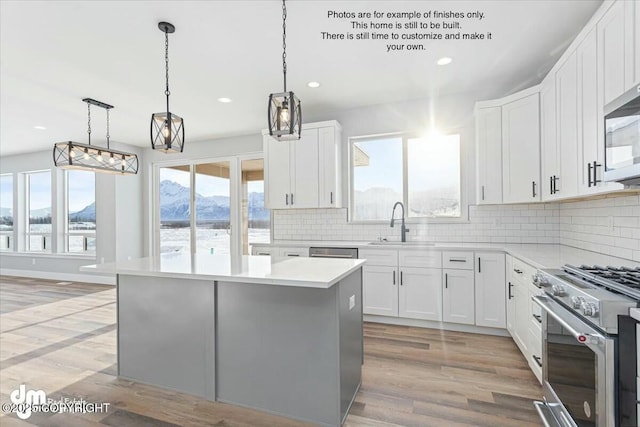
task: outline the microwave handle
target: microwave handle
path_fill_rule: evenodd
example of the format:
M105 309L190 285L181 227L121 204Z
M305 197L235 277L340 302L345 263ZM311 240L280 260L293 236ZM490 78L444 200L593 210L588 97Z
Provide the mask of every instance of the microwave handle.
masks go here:
M549 302L551 302L548 297L540 296L533 296L532 300L544 310L545 310L547 314L554 318L561 326L573 336L575 337L578 342L585 344L589 342L592 338L598 339L603 338L600 334L586 333L581 333L575 329L570 325L560 316L555 312Z

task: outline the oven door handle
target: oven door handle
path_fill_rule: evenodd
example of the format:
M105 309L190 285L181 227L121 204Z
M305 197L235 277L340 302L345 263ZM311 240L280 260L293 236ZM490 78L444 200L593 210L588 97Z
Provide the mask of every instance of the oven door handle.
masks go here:
M541 296L533 296L532 300L544 310L552 317L566 330L575 337L577 341L584 344L591 343L595 340L597 344L598 340L605 337L598 334L580 332L563 319L560 315L555 312L552 306L554 302L547 297Z
M538 401L534 401L534 406L545 427L560 427L554 416L552 412L544 402Z

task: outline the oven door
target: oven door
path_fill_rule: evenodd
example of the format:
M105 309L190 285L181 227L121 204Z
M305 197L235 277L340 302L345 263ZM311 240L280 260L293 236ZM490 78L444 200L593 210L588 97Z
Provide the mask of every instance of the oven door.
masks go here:
M536 407L546 426L577 427L609 427L615 425L615 339L600 332L550 297L544 296L537 296L532 298L543 310L543 380L544 402L536 402Z

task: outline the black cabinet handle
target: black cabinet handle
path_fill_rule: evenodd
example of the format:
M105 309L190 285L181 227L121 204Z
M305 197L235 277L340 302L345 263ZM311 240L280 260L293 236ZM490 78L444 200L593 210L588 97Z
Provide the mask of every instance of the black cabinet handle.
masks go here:
M513 286L511 282L508 282L508 298L509 300L513 298L513 296L511 290Z
M397 284L396 283L396 272L394 269L393 274L393 285Z
M518 274L522 274L523 272L524 271L517 269L512 270Z
M448 273L445 273L445 288L448 288Z
M553 187L553 178L552 176L548 177L550 178L549 183L550 181L550 193L551 195L554 194Z
M598 186L596 185L602 181L600 180L598 180L597 177L597 168L602 166L602 165L597 163L597 161L593 161L593 186Z
M532 356L533 359L539 367L542 367L541 357L533 355Z
M481 196L482 200L485 200L485 188L483 184L481 187Z
M556 176L554 174L552 178L553 182L553 194L557 193L559 190L557 188L557 182L559 179L560 178Z
M536 191L536 182L534 181L532 181L532 197L535 198L537 196Z
M333 201L333 192L330 192L330 204L331 204L335 203Z
M466 262L466 259L452 258L451 259L450 257L449 262Z
M286 197L286 205L289 205L289 195L287 192Z
M538 323L542 323L542 318L541 316L536 314L532 314L533 318L535 318L535 319Z
M291 193L291 205L295 204L294 203L294 195L295 194Z
M481 257L478 257L478 273L481 273Z
M592 164L590 163L587 164L588 172L588 187L591 187L592 185L592 179L591 175Z
M403 273L401 270L400 275L400 284L402 287L403 283Z

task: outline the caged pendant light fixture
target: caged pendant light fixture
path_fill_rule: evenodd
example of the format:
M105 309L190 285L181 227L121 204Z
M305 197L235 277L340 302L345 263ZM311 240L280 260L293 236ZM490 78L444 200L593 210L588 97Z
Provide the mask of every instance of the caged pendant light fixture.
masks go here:
M56 167L67 169L85 170L104 173L119 174L137 174L139 165L138 158L136 154L129 153L111 149L110 146L109 123L109 111L114 106L89 98L84 98L82 101L87 103L88 120L88 144L84 144L71 141L61 142L54 144L53 151L53 159ZM105 109L107 116L106 148L97 146L91 144L91 104Z
M300 139L302 122L301 109L300 101L295 95L293 91L287 91L286 39L286 24L287 12L285 0L283 0L282 5L283 52L282 57L284 90L280 93L273 93L269 95L268 112L268 122L269 134L279 140L283 141Z
M169 80L168 33L175 33L175 27L171 24L167 22L159 22L158 27L165 35L165 69L166 85L165 89L166 103L166 112L152 114L150 132L152 149L163 151L166 153L173 152L182 152L184 148L184 123L182 118L170 112L169 105L169 98L170 94L169 85Z

